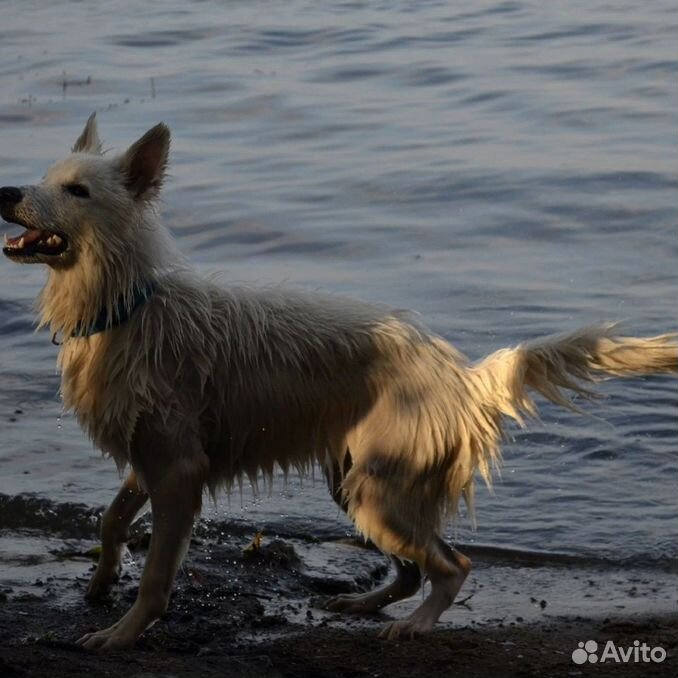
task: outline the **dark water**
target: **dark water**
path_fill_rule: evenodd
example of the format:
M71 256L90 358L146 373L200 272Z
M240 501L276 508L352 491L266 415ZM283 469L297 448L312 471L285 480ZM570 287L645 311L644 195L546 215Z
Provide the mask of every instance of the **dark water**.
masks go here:
M161 119L174 133L171 175L164 194L163 215L183 249L202 272L224 271L225 281L288 281L418 310L432 327L474 357L530 337L599 320L627 319L629 331L647 335L674 329L676 316L675 3L664 0L652 3L602 2L258 2L76 3L13 2L0 4L0 185L32 182L69 149L90 111L97 110L105 146L119 150ZM673 378L610 382L600 387L606 398L588 409L595 417L580 418L545 404L541 419L505 446L505 466L492 498L482 489L478 499L479 532L473 535L463 519L454 533L463 541L624 561L669 563L676 555L676 390ZM102 461L69 417L60 418L54 348L46 333L32 334L32 303L43 281L43 270L0 262L0 494L37 493L56 502L106 503L118 481L112 463ZM255 523L348 530L319 482L291 480L255 502L248 491L209 512Z

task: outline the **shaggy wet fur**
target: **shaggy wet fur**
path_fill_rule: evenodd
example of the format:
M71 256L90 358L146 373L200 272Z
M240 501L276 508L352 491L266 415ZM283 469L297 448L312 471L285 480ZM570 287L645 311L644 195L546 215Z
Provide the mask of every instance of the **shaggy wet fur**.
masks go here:
M674 372L678 369L678 350L671 335L643 339L618 337L613 324L591 327L502 350L475 364L406 315L357 301L280 289L224 288L195 276L174 252L167 235L154 216L153 201L161 186L168 155L170 130L158 124L119 157L103 156L93 116L67 159L51 168L40 185L28 187L0 189L0 209L5 219L58 234L69 244L62 254L29 256L14 250L7 255L26 263L36 261L50 265L48 279L39 301L41 324L64 339L59 357L63 397L93 441L123 469L132 467L116 499L103 517L101 558L87 593L93 597L105 593L118 576L127 527L150 496L155 528L137 599L130 611L112 627L84 637L80 642L90 649L128 647L165 610L174 576L187 547L204 488L212 492L249 480L270 479L275 467L305 471L317 462L325 468L333 493L363 534L394 559L397 579L379 591L353 596L338 596L327 604L330 610L369 613L416 591L422 571L432 582L432 593L409 618L389 624L382 634L390 638L428 630L453 601L470 568L470 560L444 543L438 534L463 497L472 509L474 472L490 483L491 467L499 461L503 420L536 413L528 391L536 391L555 403L572 408L562 389L590 396L582 382L594 382L603 376ZM77 334L92 324L104 309L109 328L86 337ZM131 312L138 290L151 285L150 299ZM117 323L120 305L132 313L126 322Z

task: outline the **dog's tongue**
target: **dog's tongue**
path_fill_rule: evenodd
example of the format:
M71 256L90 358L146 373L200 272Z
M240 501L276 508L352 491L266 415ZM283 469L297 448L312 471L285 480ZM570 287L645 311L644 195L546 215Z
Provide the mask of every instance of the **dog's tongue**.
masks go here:
M22 238L24 242L24 246L37 242L43 237L44 233L43 231L36 229L28 229L20 235L15 237L11 237L7 239L7 244L14 246L17 246Z

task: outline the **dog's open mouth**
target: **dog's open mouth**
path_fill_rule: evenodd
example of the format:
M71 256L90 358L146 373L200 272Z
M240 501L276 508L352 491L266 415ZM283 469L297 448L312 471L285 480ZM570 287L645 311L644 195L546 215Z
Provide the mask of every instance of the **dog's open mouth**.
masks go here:
M13 237L9 237L5 234L3 252L7 257L28 257L37 255L56 256L61 254L67 249L68 244L65 238L55 233L41 229L27 228L21 235Z

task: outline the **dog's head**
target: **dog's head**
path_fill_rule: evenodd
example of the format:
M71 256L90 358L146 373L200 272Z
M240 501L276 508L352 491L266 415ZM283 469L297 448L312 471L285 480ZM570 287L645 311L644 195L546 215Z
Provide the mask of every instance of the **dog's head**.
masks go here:
M163 180L167 163L170 140L170 130L162 123L152 128L121 155L114 157L103 155L94 113L75 143L70 156L52 166L38 185L0 188L0 214L4 220L24 227L25 231L14 237L5 237L4 254L14 261L22 263L46 263L54 269L70 268L90 255L98 258L123 259L131 252L131 247L144 245L144 227L150 202L157 196Z

